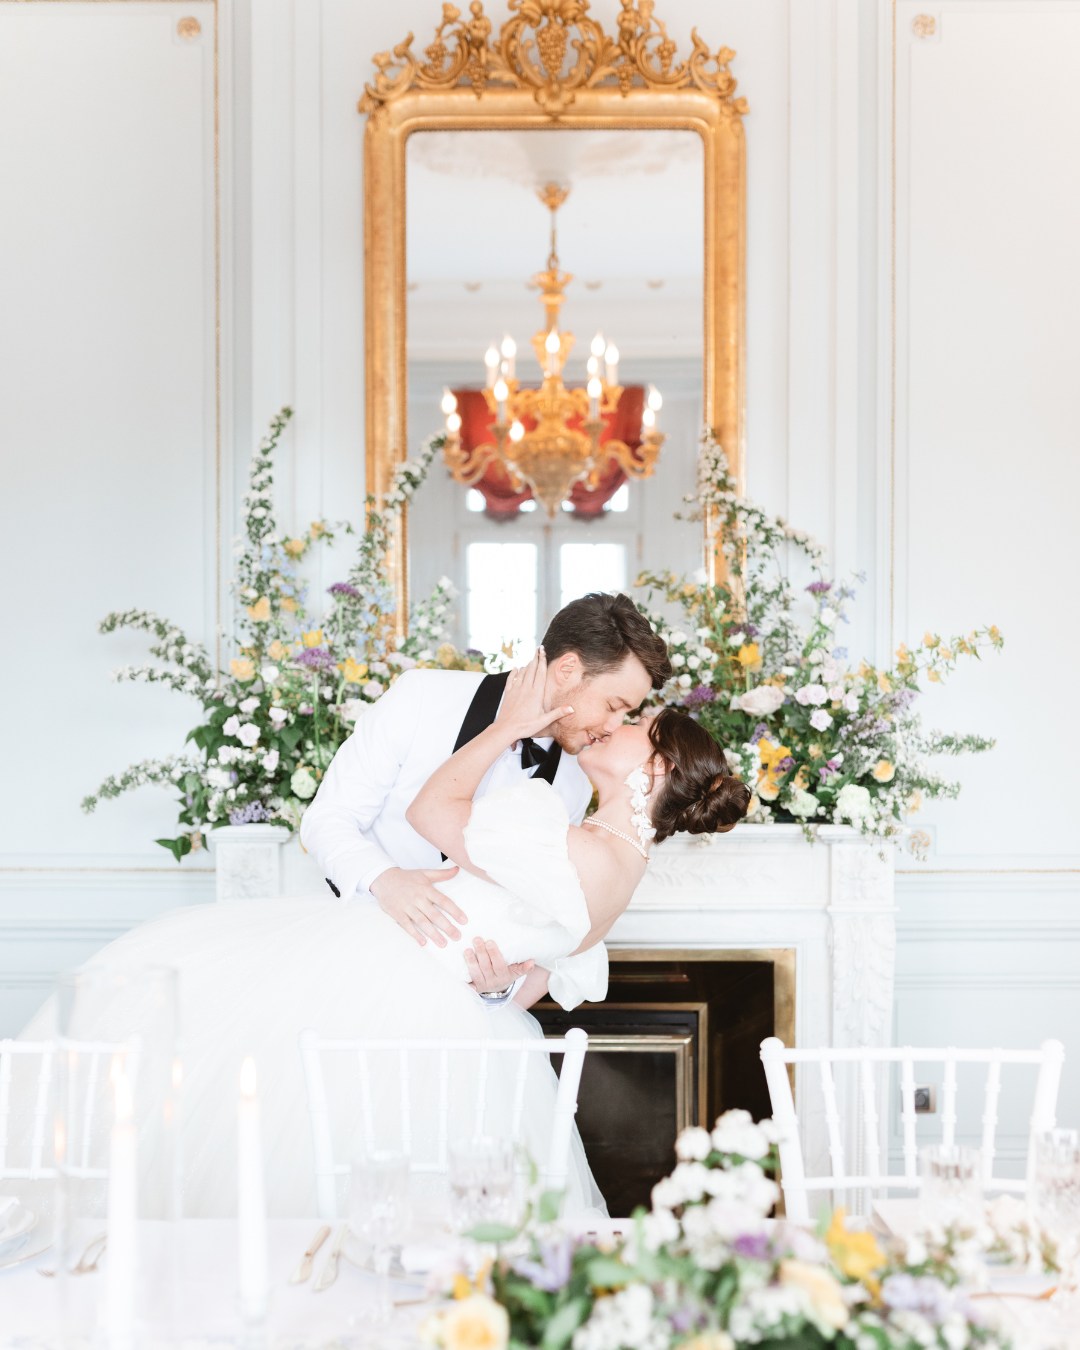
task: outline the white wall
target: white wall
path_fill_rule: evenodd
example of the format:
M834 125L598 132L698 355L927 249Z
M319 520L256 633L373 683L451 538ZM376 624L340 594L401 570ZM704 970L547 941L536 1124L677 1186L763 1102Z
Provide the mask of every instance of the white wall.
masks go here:
M1077 1022L1077 841L1066 778L1074 752L1060 694L1077 662L1062 595L1076 551L1068 515L1075 491L1077 222L1075 65L1080 51L1080 0L877 0L665 0L659 9L683 52L695 23L709 43L733 46L740 91L748 97L748 470L750 493L820 536L839 570L869 574L850 647L880 656L925 630L998 621L1009 640L1004 653L961 675L933 706L944 724L997 734L1001 750L961 765L965 795L928 818L934 846L927 864L901 863L897 1032L903 1039L1029 1041ZM62 743L50 725L20 728L20 750L33 786L6 815L0 923L39 944L10 947L0 977L7 1026L34 1000L19 984L74 954L65 915L77 914L84 946L149 910L204 896L207 877L116 870L158 861L148 840L169 826L168 801L109 805L86 823L71 803L104 771L148 750L170 750L187 721L171 696L108 686L106 668L132 655L91 631L99 611L124 603L155 604L208 633L213 541L207 492L212 425L207 419L212 130L205 93L170 77L167 57L146 76L150 37L102 85L79 61L64 90L3 82L7 98L66 109L71 123L98 128L125 91L150 83L137 120L104 139L115 175L152 175L162 156L189 167L131 206L90 194L101 219L54 245L34 229L35 192L2 228L21 231L65 278L46 320L51 334L85 312L106 315L96 341L63 358L102 394L100 404L52 399L43 423L35 404L4 439L52 428L19 463L27 481L8 537L36 556L25 502L57 503L71 484L90 509L48 535L34 639L53 656L59 626L79 664L77 682L35 672L34 685L73 708ZM280 473L282 519L359 516L363 482L361 120L354 108L373 55L414 30L422 47L438 16L434 1L221 0L225 342L222 506L228 534L248 448L282 402L298 409ZM55 41L116 60L113 35L175 8L130 0L116 5L0 4L0 22L18 12L55 25ZM74 194L75 166L54 150L39 118L22 152L28 163L53 163L50 192ZM122 226L133 268L118 270L104 299L93 291L91 258ZM128 310L167 275L173 284L148 342ZM49 741L77 786L63 802L35 747ZM60 887L10 867L58 865L76 867ZM1067 1073L1065 1117L1080 1112L1075 1073ZM168 494L134 485L148 461ZM137 536L110 555L98 546L126 529ZM25 385L46 368L23 347ZM935 36L915 38L915 15L935 18ZM596 0L593 10L611 24L617 0ZM78 592L43 579L78 575ZM50 943L51 915L65 944Z

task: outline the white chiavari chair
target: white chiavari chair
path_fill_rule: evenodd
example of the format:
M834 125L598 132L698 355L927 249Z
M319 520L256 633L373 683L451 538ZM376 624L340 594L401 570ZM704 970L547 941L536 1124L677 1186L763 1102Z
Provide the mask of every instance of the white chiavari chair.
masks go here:
M1062 1042L1049 1039L1033 1050L930 1048L905 1047L792 1049L774 1036L761 1042L761 1054L779 1138L781 1180L787 1216L798 1223L810 1220L810 1194L844 1191L860 1193L866 1206L875 1195L890 1191L917 1192L919 1185L915 1066L942 1065L940 1109L925 1120L935 1131L935 1141L950 1146L957 1142L959 1066L985 1066L978 1148L985 1190L1024 1193L1032 1159L1031 1141L1038 1132L1053 1128L1064 1053ZM998 1116L1004 1067L1024 1065L1038 1067L1027 1131L1027 1172L1023 1179L996 1174ZM790 1065L801 1066L800 1091L808 1090L815 1081L823 1102L830 1165L827 1175L807 1176L789 1070ZM882 1122L889 1120L896 1074L898 1078L903 1170L891 1174L882 1149ZM845 1114L859 1123L859 1140L845 1139L844 1117L839 1106L837 1068L852 1065L848 1088L856 1097L857 1111ZM863 1167L850 1159L857 1141Z
M65 1113L69 1133L65 1143L68 1175L81 1179L105 1179L108 1169L91 1163L95 1112L108 1098L108 1075L114 1055L123 1055L129 1077L133 1083L139 1054L129 1043L74 1041L28 1041L0 1039L0 1180L37 1181L56 1178L55 1139L57 1086L64 1055L74 1059L67 1078L73 1095Z
M449 1145L454 1137L468 1138L506 1129L513 1140L521 1140L530 1068L537 1055L562 1054L548 1157L536 1160L545 1188L561 1189L566 1181L579 1084L588 1042L587 1032L573 1027L563 1037L543 1039L438 1040L434 1039L326 1039L307 1029L299 1037L310 1119L319 1214L326 1219L336 1217L339 1180L348 1176L349 1161L335 1156L335 1145L354 1151L361 1146L378 1146L380 1135L375 1116L393 1113L394 1145L410 1156L413 1172L445 1177L449 1170ZM355 1086L357 1102L356 1124L348 1139L335 1141L331 1122L336 1116L332 1108L326 1068L337 1060L336 1084L341 1083L343 1060L348 1066L345 1077ZM494 1126L489 1108L489 1089L496 1074L501 1076L499 1099L507 1103L504 1074L513 1074L509 1119ZM423 1132L431 1148L426 1155L419 1147L414 1121L419 1112L425 1122ZM464 1071L455 1081L454 1064Z

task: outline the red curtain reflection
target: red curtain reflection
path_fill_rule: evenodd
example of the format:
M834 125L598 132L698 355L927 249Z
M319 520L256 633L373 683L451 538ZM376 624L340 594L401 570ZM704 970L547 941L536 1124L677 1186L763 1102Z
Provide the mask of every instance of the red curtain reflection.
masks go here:
M469 456L478 445L492 442L495 417L488 407L483 391L473 389L453 390L462 423L460 434L462 447ZM532 499L532 490L515 491L508 473L501 462L491 462L475 486L484 496L486 515L497 518L512 517L518 513L523 503ZM622 440L635 452L639 447L645 396L644 386L624 387L614 415L607 419L600 444L612 439ZM615 458L609 458L602 468L598 485L590 490L580 481L572 487L569 499L574 515L591 519L601 514L605 505L627 478ZM575 428L580 426L581 418L573 417L568 424ZM525 424L529 431L535 424L528 418Z

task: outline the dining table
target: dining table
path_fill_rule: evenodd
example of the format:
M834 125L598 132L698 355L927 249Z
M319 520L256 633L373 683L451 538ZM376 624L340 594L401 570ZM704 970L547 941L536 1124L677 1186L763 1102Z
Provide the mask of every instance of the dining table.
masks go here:
M268 1220L268 1293L264 1318L244 1321L238 1294L237 1224L229 1219L186 1219L170 1225L140 1220L138 1242L142 1266L159 1274L163 1264L153 1256L168 1243L173 1254L172 1307L162 1286L156 1325L139 1327L128 1350L212 1350L232 1346L255 1350L400 1350L421 1344L420 1325L439 1305L445 1283L431 1277L430 1268L439 1266L436 1243L413 1245L423 1259L410 1260L410 1248L403 1249L404 1266L421 1266L429 1272L406 1274L399 1263L391 1283L392 1312L387 1322L375 1323L376 1279L351 1236L345 1236L335 1278L325 1281L344 1222L293 1218ZM0 1349L5 1350L115 1350L97 1322L103 1305L106 1261L87 1274L69 1275L65 1281L40 1273L54 1269L54 1250L41 1233L18 1253L0 1262ZM972 1292L981 1312L1019 1350L1080 1350L1080 1303L1073 1308L1048 1296L1054 1278L990 1267L988 1287ZM330 1228L302 1282L292 1282L305 1254L325 1226ZM454 1252L446 1246L443 1264L449 1268Z

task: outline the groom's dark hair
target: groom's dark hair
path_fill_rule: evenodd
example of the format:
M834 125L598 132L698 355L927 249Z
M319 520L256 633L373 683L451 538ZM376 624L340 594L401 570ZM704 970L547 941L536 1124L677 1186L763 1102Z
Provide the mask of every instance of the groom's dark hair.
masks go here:
M628 655L636 656L650 677L653 688L660 689L673 673L666 645L630 598L622 594L591 593L569 603L553 617L543 639L543 645L549 662L570 651L579 654L586 675L592 677L618 667Z

